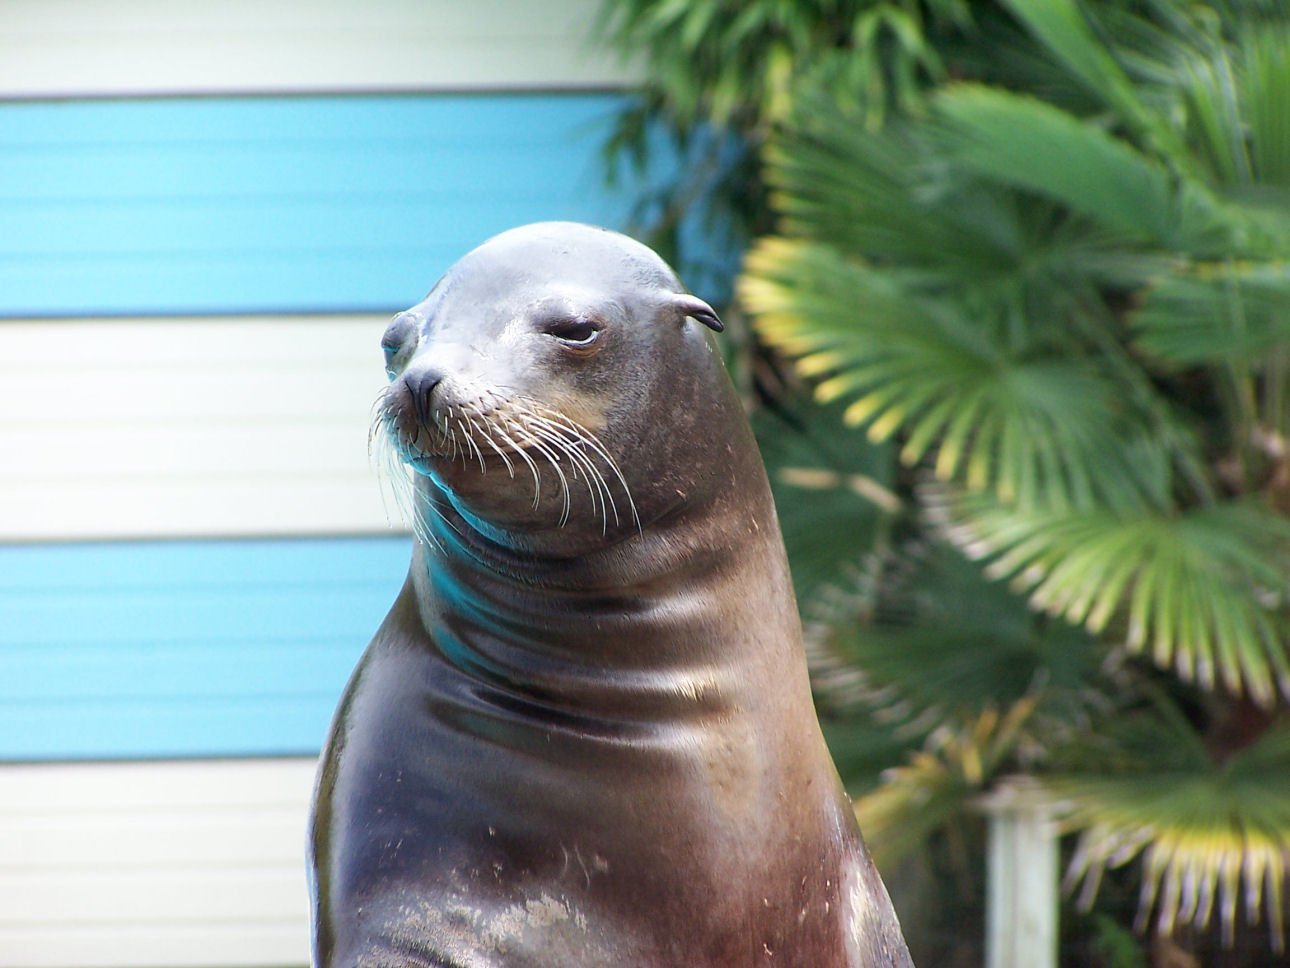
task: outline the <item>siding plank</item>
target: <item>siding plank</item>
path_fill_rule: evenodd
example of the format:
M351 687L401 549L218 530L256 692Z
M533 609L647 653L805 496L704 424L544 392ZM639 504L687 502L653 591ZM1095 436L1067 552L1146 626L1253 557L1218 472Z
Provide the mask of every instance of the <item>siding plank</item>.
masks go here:
M399 591L411 552L409 538L384 538L0 546L0 760L317 754L345 680Z
M300 928L298 917L260 924L243 920L222 924L159 924L140 921L124 924L77 924L73 930L64 925L7 925L0 936L0 957L7 968L241 968L302 968L309 964L308 927Z
M623 227L638 184L607 188L598 153L624 98L611 94L171 99L0 104L0 317L391 311L413 304L461 253L501 230L530 221L559 218Z
M0 963L10 968L105 968L109 966L173 966L305 965L308 960L308 911L303 859L306 820L315 764L314 758L278 760L0 766Z
M298 0L268 4L251 0L225 0L217 5L166 0L118 0L109 6L89 0L5 0L0 26L0 97L110 96L275 91L465 89L600 87L618 84L633 74L587 40L600 0L476 0L472 4L394 0L362 5L339 0Z
M15 322L0 325L0 512L0 541L119 539L157 537L375 533L406 529L368 457L367 438L373 403L386 383L378 343L388 316L360 317L102 320Z

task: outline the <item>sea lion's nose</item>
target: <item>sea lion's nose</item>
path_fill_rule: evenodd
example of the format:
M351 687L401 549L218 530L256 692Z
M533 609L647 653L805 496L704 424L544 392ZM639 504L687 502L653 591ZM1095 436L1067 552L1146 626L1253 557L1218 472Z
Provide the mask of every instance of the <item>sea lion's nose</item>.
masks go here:
M478 394L469 390L478 374L480 352L474 348L452 340L437 339L428 341L422 340L414 355L407 362L398 378L405 384L407 393L423 424L444 426L440 410L465 404Z
M416 360L405 369L402 378L415 411L423 424L438 424L431 401L435 388L445 380L446 371L440 366L430 361Z

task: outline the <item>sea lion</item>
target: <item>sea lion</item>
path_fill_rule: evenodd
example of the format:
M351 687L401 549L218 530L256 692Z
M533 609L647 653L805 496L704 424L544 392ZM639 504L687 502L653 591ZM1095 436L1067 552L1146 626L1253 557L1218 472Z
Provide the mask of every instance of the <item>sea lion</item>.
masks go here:
M743 410L708 331L722 325L650 249L617 233L572 223L541 223L502 233L461 258L420 304L396 317L382 340L391 383L378 405L375 431L413 471L417 537L408 578L343 694L321 761L312 821L311 868L316 966L480 968L869 968L911 965L894 913L866 850L815 718L787 563L766 476Z

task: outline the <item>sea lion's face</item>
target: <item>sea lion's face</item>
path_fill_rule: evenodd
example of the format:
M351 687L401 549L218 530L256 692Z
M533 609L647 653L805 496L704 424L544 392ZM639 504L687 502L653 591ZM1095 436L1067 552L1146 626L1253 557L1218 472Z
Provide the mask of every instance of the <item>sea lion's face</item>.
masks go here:
M545 223L506 232L468 254L443 277L423 302L396 317L382 339L391 384L380 402L378 422L401 460L433 481L454 505L486 526L505 531L576 528L608 535L636 529L656 511L646 505L670 458L676 430L694 429L689 418L660 421L649 414L660 407L685 407L695 366L708 371L714 363L712 348L692 318L719 328L715 314L703 301L684 293L671 271L652 251L620 235L580 225Z

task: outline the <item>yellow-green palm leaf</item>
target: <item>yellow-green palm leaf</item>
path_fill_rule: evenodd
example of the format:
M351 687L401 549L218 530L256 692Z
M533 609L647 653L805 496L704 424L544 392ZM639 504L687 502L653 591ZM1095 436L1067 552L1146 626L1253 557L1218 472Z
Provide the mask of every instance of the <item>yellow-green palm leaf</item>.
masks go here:
M963 812L968 803L982 792L987 782L1014 751L1024 725L1035 709L1035 697L1025 697L1002 712L988 707L969 722L940 730L926 749L913 753L905 764L887 771L881 786L855 800L855 813L870 842L879 866L892 866L923 843L929 834Z
M901 460L912 465L928 457L941 480L962 480L973 489L987 488L1026 504L1038 499L1087 506L1098 501L1135 506L1160 493L1168 471L1168 449L1149 432L1150 422L1124 401L1129 393L1097 361L1040 353L1010 354L948 303L907 293L889 274L843 256L831 247L803 241L767 238L750 255L739 293L754 314L762 337L795 359L800 373L817 380L816 393L820 401L849 400L843 419L866 428L871 440L882 441L902 432Z
M1091 905L1103 870L1142 857L1143 880L1138 924L1142 929L1154 910L1157 931L1169 934L1180 921L1206 927L1216 912L1227 944L1232 942L1242 901L1248 922L1266 915L1277 951L1284 949L1282 915L1290 857L1290 729L1281 726L1219 765L1213 764L1185 724L1158 724L1155 749L1139 748L1138 770L1126 775L1070 774L1048 778L1044 785L1067 806L1067 826L1081 833L1067 877L1070 886L1082 884L1082 903ZM1178 749L1192 751L1163 766L1159 762Z
M1290 697L1286 604L1290 583L1290 522L1254 501L1208 505L1177 513L1049 510L1010 505L982 496L929 491L932 510L942 519L951 538L972 557L988 561L988 572L1027 593L1033 606L1099 633L1118 630L1131 651L1147 651L1157 664L1211 689L1219 682L1236 694L1246 690L1257 702L1270 705L1277 690Z

